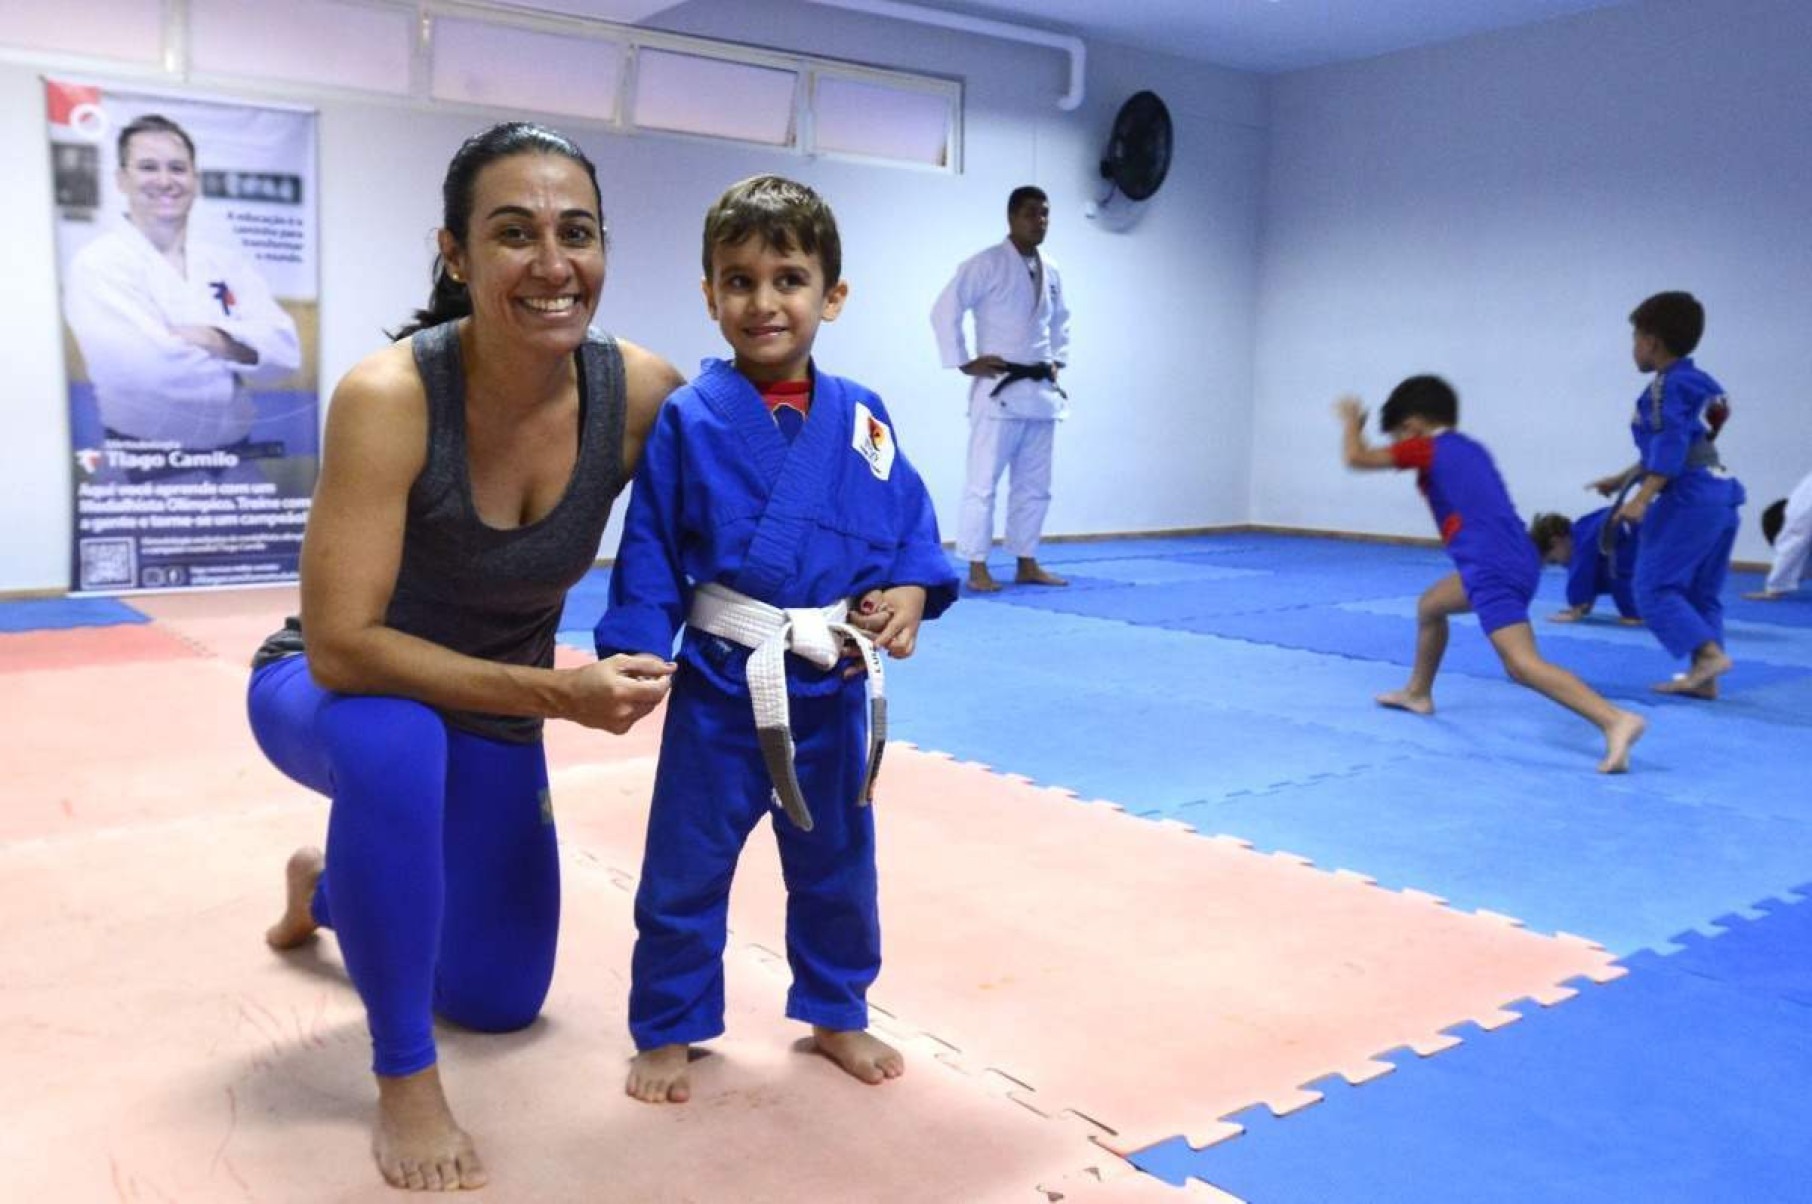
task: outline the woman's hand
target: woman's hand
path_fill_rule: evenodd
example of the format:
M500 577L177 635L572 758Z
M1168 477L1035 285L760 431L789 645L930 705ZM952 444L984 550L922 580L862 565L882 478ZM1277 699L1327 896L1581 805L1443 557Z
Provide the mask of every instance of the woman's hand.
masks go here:
M648 654L618 654L586 666L565 671L568 695L562 716L584 726L622 735L663 701L669 692L675 665Z

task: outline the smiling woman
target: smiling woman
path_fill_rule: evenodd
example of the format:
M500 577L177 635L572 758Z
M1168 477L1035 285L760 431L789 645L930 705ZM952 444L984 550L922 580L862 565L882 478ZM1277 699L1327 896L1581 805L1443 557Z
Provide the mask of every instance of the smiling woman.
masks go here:
M275 949L292 949L331 927L368 1013L380 1102L372 1149L386 1182L416 1190L476 1187L488 1178L470 1138L457 1125L440 1085L432 1027L435 1013L480 1032L518 1030L536 1018L552 977L558 917L558 865L541 728L552 717L621 734L665 698L672 666L655 655L618 656L574 670L553 669L554 637L567 590L591 568L614 498L632 475L655 414L680 377L667 363L636 346L590 330L605 275L604 230L594 167L574 143L541 126L510 122L472 137L448 168L432 298L390 346L358 363L336 388L301 563L302 613L257 654L248 705L259 746L289 776L331 798L327 852L301 849L288 862L288 910L266 937Z

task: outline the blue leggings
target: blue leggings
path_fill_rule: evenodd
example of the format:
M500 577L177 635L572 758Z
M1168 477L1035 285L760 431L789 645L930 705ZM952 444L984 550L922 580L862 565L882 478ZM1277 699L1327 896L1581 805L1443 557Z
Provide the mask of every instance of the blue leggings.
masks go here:
M311 905L315 920L335 930L349 974L366 1007L377 1075L403 1076L435 1064L434 1013L470 1029L495 1033L523 1028L538 1015L553 975L559 914L559 867L543 746L500 742L453 729L427 705L394 697L341 695L314 684L304 656L293 656L255 670L247 693L251 728L263 752L285 775L331 799L324 873Z
M733 873L747 836L765 815L773 822L787 895L786 946L793 979L785 1010L790 1018L841 1031L867 1027L866 991L879 973L881 957L872 807L857 807L866 768L865 681L852 679L831 696L793 697L790 704L801 787L814 819L813 831L803 832L775 808L746 693L724 691L682 662L669 701L635 907L637 931L629 1006L630 1032L638 1049L701 1041L724 1032L724 953L727 907Z

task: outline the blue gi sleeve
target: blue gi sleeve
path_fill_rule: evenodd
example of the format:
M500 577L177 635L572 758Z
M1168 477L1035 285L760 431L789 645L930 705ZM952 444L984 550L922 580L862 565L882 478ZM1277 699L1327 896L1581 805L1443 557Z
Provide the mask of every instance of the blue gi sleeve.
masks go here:
M650 653L667 659L672 654L674 639L688 612L691 592L681 562L681 527L684 480L679 407L671 399L663 406L648 437L633 484L622 535L610 579L607 610L594 629L594 643L599 659L618 653Z
M958 580L942 546L934 508L927 487L898 444L898 428L876 398L877 416L893 430L897 457L894 467L897 509L896 554L887 576L890 585L918 585L926 590L925 619L935 619L951 606L958 597Z
M1596 599L1599 555L1596 539L1589 543L1576 540L1567 574L1565 594L1567 603L1570 607L1590 607Z
M1600 541L1603 523L1608 515L1608 509L1602 509L1579 517L1572 525L1572 554L1568 565L1565 594L1569 607L1590 607L1597 597L1600 560Z
M1656 412L1659 424L1658 429L1651 427L1642 458L1643 469L1650 473L1672 478L1684 471L1689 447L1698 433L1698 425L1695 420L1699 400L1673 373L1664 378L1661 404Z
M925 619L936 619L957 599L957 577L942 546L928 491L915 471L907 465L912 488L901 498L901 540L888 578L895 585L920 585L926 590Z

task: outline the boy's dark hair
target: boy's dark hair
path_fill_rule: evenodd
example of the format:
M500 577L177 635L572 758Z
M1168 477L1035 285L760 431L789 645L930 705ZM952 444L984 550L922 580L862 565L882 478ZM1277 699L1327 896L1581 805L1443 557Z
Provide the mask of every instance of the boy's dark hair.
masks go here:
M146 114L132 121L122 128L117 140L117 154L119 166L124 167L128 164L129 145L133 137L145 133L163 133L173 135L183 143L192 165L196 158L195 146L191 138L181 126L174 121L158 114Z
M1432 375L1419 375L1405 379L1393 390L1380 411L1380 428L1389 435L1411 417L1420 417L1435 425L1449 427L1457 425L1458 399L1455 390L1442 378Z
M443 211L442 226L462 248L467 244L478 176L488 165L521 154L548 154L567 158L585 171L598 204L598 219L602 227L601 197L595 166L575 142L554 130L532 122L514 121L496 124L466 139L449 162L442 184ZM431 268L431 293L427 307L417 310L411 320L389 335L394 340L401 340L420 330L472 314L472 303L466 283L454 279L438 253Z
M703 234L703 265L706 278L712 277L714 248L739 245L751 236L759 236L767 245L782 254L797 252L820 259L827 289L839 283L841 268L841 244L835 218L828 204L814 190L801 183L775 175L759 175L733 184L713 205L706 215Z
M1538 513L1530 524L1530 536L1540 555L1545 559L1549 554L1556 541L1572 534L1572 521L1565 516L1557 513Z
M1761 515L1761 527L1766 540L1772 547L1784 525L1787 499L1779 499L1764 509Z
M1015 188L1009 195L1006 212L1010 215L1017 211L1021 206L1029 201L1048 203L1048 196L1042 189L1036 186L1027 185Z
M1705 312L1701 303L1688 292L1672 291L1655 294L1643 301L1629 316L1635 330L1655 336L1671 354L1677 357L1688 357L1697 347L1702 337L1705 324Z

